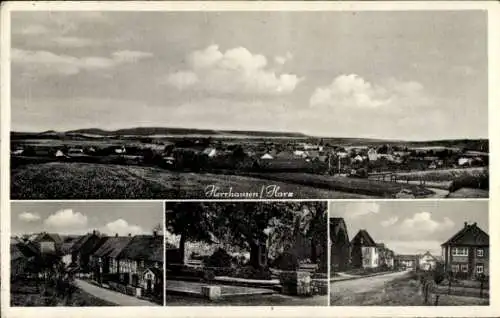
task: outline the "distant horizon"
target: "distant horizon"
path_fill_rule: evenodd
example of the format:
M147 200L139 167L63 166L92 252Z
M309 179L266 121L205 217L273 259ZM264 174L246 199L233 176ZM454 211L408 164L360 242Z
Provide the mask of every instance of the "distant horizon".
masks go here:
M114 132L120 130L129 130L141 128L175 129L182 129L198 131L206 130L210 130L224 132L240 132L242 133L247 132L264 133L287 134L297 134L303 135L303 138L320 138L334 139L338 138L353 139L361 139L394 142L431 142L455 140L489 140L489 137L470 137L470 136L446 138L432 139L396 139L372 137L354 136L347 136L335 135L337 136L313 135L303 132L290 130L286 131L274 130L259 130L237 129L198 128L182 126L131 126L114 129L103 128L92 126L93 127L75 128L64 130L49 129L47 130L11 130L11 133L27 133L40 134L48 132L65 133L74 131L96 129L105 132ZM176 134L172 134L172 136L176 136ZM302 138L298 136L294 138ZM182 137L182 134L178 135ZM257 134L255 137L259 137Z

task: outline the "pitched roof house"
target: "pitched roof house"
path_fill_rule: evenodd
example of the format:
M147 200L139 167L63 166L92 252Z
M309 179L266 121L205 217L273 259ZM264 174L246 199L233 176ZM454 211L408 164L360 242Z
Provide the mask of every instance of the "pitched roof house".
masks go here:
M151 267L159 268L163 268L163 235L154 234L152 235L140 235L134 236L130 242L125 247L118 256L119 262L119 272L123 281L132 286L139 286L143 285L142 277L145 270Z
M418 256L416 255L396 255L395 259L397 266L405 268L414 270L417 268L418 260Z
M113 237L109 237L100 245L98 249L94 251L90 257L90 262L93 269L95 279L100 282L102 282L103 275L108 274L119 274L119 260L118 258L123 249L129 244L132 239L131 235L125 237L117 235Z
M332 217L331 216L329 224L330 229L331 253L331 266L333 271L342 271L348 269L350 261L350 245L348 233L344 218Z
M465 278L477 278L480 274L489 275L489 235L476 225L478 223L468 224L466 221L463 228L441 245L446 270L450 271L458 276L462 276Z
M90 272L90 255L102 245L107 239L106 237L102 237L95 231L82 236L74 242L71 247L71 263L78 267L81 272Z
M61 251L61 249L63 241L60 236L56 233L51 233L43 232L39 234L34 238L33 242L37 244L37 246L41 253L46 253L59 254Z
M355 236L351 241L351 263L354 268L373 268L378 267L379 262L379 258L377 246L373 239L365 229L361 229Z
M419 269L426 270L426 271L435 269L438 261L436 257L432 255L428 250L427 252L422 255L418 255L418 265Z

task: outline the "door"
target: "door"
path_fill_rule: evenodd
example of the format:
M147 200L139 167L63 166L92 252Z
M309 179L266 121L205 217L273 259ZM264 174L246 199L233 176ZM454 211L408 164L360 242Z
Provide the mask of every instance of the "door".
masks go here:
M146 281L146 285L147 293L150 294L152 293L152 281L151 279L147 279Z

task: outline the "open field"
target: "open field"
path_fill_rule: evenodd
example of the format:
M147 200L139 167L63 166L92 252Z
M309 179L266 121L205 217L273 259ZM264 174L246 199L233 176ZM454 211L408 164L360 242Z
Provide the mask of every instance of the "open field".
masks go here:
M428 196L433 194L433 192L423 187L416 185L411 185L379 181L366 179L337 176L318 175L303 173L249 173L248 175L265 179L300 184L339 191L355 193L374 196L391 198L403 189L410 189L415 196Z
M331 190L319 189L302 185L277 181L266 182L261 179L243 176L196 173L174 172L158 168L137 166L113 165L53 162L53 163L26 165L20 166L11 170L11 199L157 199L180 198L206 198L205 188L210 185L220 186L221 191L227 191L232 186L232 192L260 192L262 187L272 184L280 187L280 191L294 193L294 198L369 198L370 196Z
M22 280L24 281L12 282L11 285L11 306L89 306L116 306L114 304L95 297L77 288L72 296L72 300L64 299L61 297L55 297L55 288L47 288L41 283L38 290L34 281L30 281Z

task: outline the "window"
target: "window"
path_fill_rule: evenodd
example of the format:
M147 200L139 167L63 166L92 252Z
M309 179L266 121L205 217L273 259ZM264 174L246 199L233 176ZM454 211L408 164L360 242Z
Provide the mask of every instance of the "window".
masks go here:
M468 265L466 264L462 264L461 267L461 271L464 272L468 272Z
M482 265L476 265L476 273L478 274L482 274L484 271L484 266Z
M483 257L484 255L484 250L482 249L477 249L477 256L479 257Z
M464 247L455 247L453 248L452 249L452 255L455 256L468 256L468 248Z
M455 272L459 272L459 265L457 264L453 264L452 267L452 272L457 273Z

